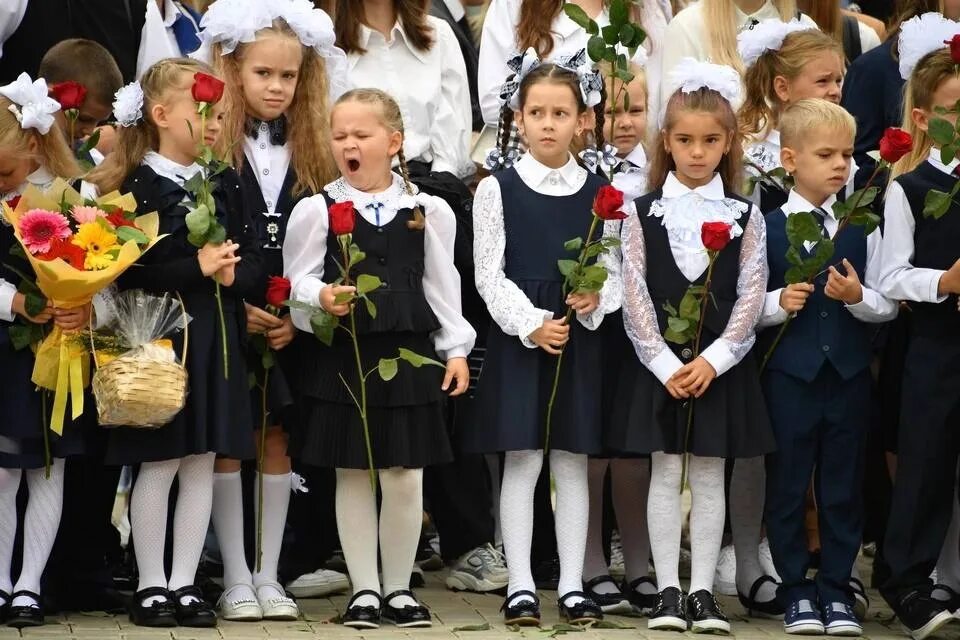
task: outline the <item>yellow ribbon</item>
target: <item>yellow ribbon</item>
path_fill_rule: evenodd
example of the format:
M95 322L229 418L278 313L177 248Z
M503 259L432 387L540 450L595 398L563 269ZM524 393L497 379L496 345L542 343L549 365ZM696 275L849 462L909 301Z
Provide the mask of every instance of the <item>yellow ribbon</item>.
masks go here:
M53 331L43 342L38 349L32 379L38 386L55 391L50 427L57 435L62 435L68 398L71 402L71 416L75 421L84 413L84 390L89 380L89 361L86 357L86 350L74 336L65 334L56 326Z

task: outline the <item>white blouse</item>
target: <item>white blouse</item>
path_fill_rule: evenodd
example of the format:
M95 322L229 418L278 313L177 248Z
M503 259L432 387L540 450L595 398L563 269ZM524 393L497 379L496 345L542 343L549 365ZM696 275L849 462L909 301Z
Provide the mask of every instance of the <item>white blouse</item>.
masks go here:
M255 176L266 206L266 211L252 212L253 214L265 217L269 223L283 216L276 209L290 163L291 155L287 144L275 145L271 143L268 125L264 122L254 136L244 135L244 156ZM279 249L275 236L261 248Z
M370 224L382 226L393 220L399 210L417 205L423 207L426 221L424 249L425 255L423 282L424 296L442 326L430 336L439 356L445 360L457 357L466 357L473 347L477 333L461 314L461 292L460 277L453 262L456 222L454 214L443 199L425 194L407 195L401 176L393 174L393 183L387 190L379 193L365 193L354 188L342 177L323 188L335 202L352 201L357 212ZM327 244L329 219L323 193L300 200L291 213L283 246L284 271L292 286L292 299L318 306L320 292L327 284L326 275L323 270ZM309 313L293 309L291 315L295 326L304 331L311 332Z
M478 292L483 299L492 318L506 335L517 336L527 348L537 348L528 335L542 326L544 319L554 319L553 311L536 308L530 300L504 273L506 237L503 215L503 196L499 183L493 175L483 179L478 186L474 203L474 244L475 278ZM531 153L526 153L514 166L521 180L537 193L553 196L570 196L580 191L587 179L587 171L577 164L572 155L564 166L558 169L547 167L536 160ZM605 315L619 309L622 297L619 262L612 253L600 257L600 263L608 270L608 277L599 293L600 303L595 311L587 315L577 314L578 321L587 329L594 330L599 327ZM618 224L604 223L604 236L618 237Z
M428 15L429 25L433 28L434 43L429 51L420 51L413 46L399 21L394 27L388 40L379 32L361 24L359 45L367 51L361 55L355 52L348 55L350 87L375 87L387 92L396 100L401 110L405 130L404 153L407 160L418 160L432 164L432 171L449 172L463 179L475 172L475 167L469 155L472 121L469 85L464 60L455 35L449 25L441 19Z
M737 200L726 198L722 181L718 175L705 186L690 190L671 173L663 186L663 196L652 205L647 215L660 217L667 232L673 257L685 277L693 283L706 270L709 260L699 232L703 222L720 221L730 223L733 237L741 236L737 291L738 295L726 327L720 337L701 353L720 376L743 359L755 343L755 329L763 308L768 275L766 255L766 231L762 214L753 206L746 228L741 225L741 218L749 206ZM640 360L664 385L683 365L667 344L660 331L656 312L646 284L647 262L642 226L635 215L624 221L622 234L623 270L623 313L626 330Z

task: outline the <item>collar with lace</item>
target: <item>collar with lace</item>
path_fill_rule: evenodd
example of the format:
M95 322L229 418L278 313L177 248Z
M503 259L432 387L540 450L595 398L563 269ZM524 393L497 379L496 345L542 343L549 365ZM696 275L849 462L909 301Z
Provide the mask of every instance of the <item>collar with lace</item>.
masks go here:
M33 172L26 177L26 182L37 187L45 187L51 184L55 179L55 175L46 168L47 167L41 165L38 169Z
M428 51L422 51L414 46L406 33L399 18L391 30L388 37L364 24L360 24L359 44L364 50L368 49L371 38L376 37L380 37L389 44L392 43L398 35L405 44L410 53L423 63L427 64L427 55Z
M726 197L722 180L718 173L708 184L692 189L684 186L671 171L664 184L661 198L651 204L648 216L659 217L671 240L687 244L700 242L702 224L709 222L724 222L731 225L731 239L742 235L743 229L739 222L742 215L750 208L749 204L736 199Z
M815 206L798 193L796 189L792 189L789 194L786 202L783 206L783 212L788 216L794 213L807 212L811 212L821 208L829 217L835 217L833 211L833 206L837 199L836 195L829 196L820 207Z
M527 152L513 165L521 178L528 186L535 187L539 186L552 175L558 175L570 188L576 188L582 180L586 170L577 163L573 155L569 153L566 164L559 168L551 168L541 163L535 159L532 152Z
M928 155L928 162L941 171L948 174L953 174L954 170L960 165L960 158L955 158L948 164L942 164L940 157L940 149L936 147L932 147Z
M696 194L706 200L718 201L726 198L722 179L719 174L715 174L711 181L705 185L691 189L678 180L674 172L669 172L662 189L662 197L665 199L679 198L690 193Z
M410 184L415 196L408 195L402 176L392 172L392 184L385 190L378 193L370 193L362 191L350 185L345 178L341 177L325 186L324 191L336 202L353 201L355 209L359 211L372 203L382 204L396 210L411 208L417 204L416 195L418 191L416 185Z
M144 157L142 164L149 166L155 173L172 181L182 187L185 182L202 170L200 164L194 163L188 166L182 165L161 155L154 151L150 151Z

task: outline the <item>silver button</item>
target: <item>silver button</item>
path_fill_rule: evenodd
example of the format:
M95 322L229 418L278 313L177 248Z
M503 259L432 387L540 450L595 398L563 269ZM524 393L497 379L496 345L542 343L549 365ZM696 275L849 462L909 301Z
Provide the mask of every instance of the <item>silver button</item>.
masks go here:
M266 205L269 207L272 207L273 205L272 201L266 201Z
M269 175L270 172L268 168L267 170L266 167L263 171L264 176L265 175Z
M260 127L260 130L264 132L268 131L268 126L266 123L262 123Z
M266 145L262 143L261 142L260 147L261 150L266 149Z
M821 311L820 313L820 317L823 318L827 318L829 314L828 313L827 311Z
M687 348L682 349L681 353L681 357L684 359L689 359L692 357L693 353L692 349L691 349L687 347Z
M825 352L825 353L830 351L830 346L828 345L823 345L822 347L822 351Z

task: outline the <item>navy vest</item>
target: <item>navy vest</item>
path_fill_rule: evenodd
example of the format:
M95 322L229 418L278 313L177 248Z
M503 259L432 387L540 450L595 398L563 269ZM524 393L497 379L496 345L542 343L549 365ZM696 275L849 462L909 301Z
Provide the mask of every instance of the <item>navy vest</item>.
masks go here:
M814 280L815 289L804 307L790 323L767 365L769 369L784 372L811 383L826 362L830 362L844 380L851 379L869 366L871 357L871 332L869 326L853 317L842 302L828 298L824 293L828 273L824 273ZM789 245L785 230L786 216L781 208L766 214L768 264L770 268L768 290L775 290L786 286L785 275L791 265L785 258ZM861 228L851 226L835 237L835 254L829 263L834 265L846 258L854 267L861 282L863 282L867 255L867 242ZM768 350L780 328L776 326L764 330L759 337L764 354Z
M949 193L958 178L942 172L928 162L924 162L914 170L895 179L903 189L915 220L913 267L947 270L960 258L960 206L954 200L945 215L938 219L928 218L923 215L924 200L927 192L933 189ZM911 329L919 334L932 335L953 340L960 340L960 315L957 311L957 295L951 295L940 304L911 302Z

